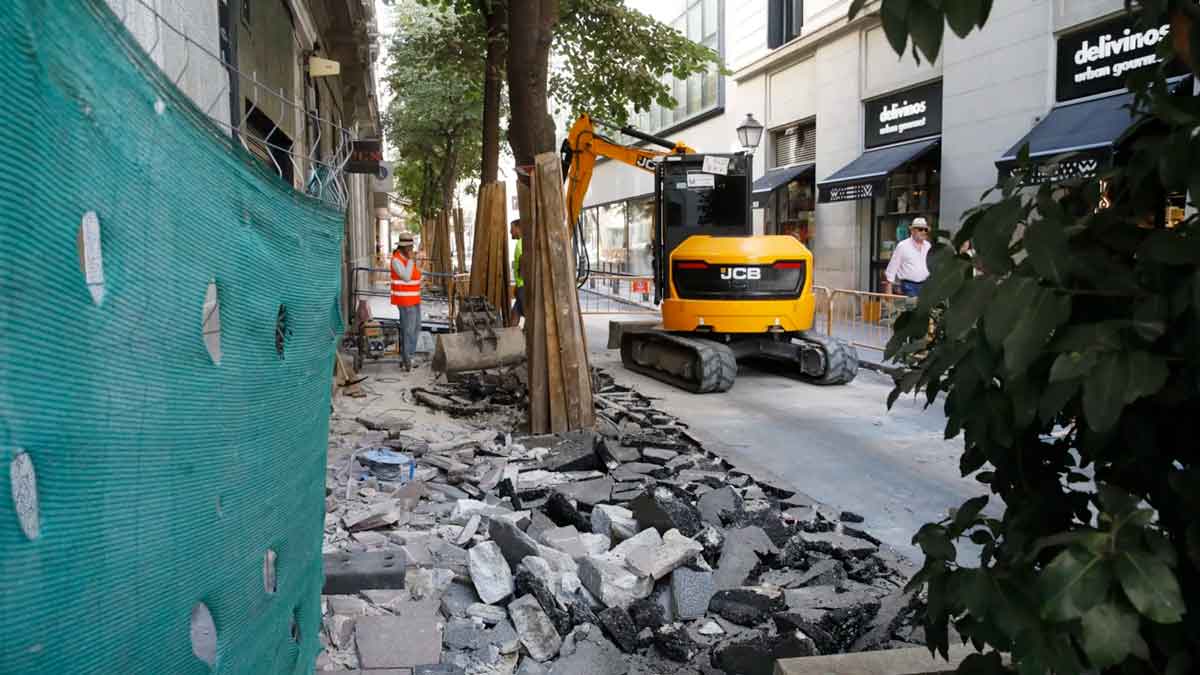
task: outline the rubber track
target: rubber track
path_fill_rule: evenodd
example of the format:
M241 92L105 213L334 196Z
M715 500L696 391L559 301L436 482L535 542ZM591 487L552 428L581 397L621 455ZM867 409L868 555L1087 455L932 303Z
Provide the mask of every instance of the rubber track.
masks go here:
M846 385L855 379L858 369L858 359L857 350L851 345L838 339L810 332L794 339L816 345L821 348L825 355L826 368L824 373L818 377L807 377L808 381L820 385Z
M658 331L630 332L622 336L621 356L624 368L694 393L716 393L728 391L733 386L737 372L736 356L727 345L708 340L687 338ZM665 344L689 352L699 360L699 370L701 374L699 381L691 381L654 368L638 365L632 357L635 340Z

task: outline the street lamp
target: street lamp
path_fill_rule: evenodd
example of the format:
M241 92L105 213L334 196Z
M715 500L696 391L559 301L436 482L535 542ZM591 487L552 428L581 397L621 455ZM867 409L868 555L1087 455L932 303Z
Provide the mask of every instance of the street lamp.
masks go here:
M752 156L760 143L764 128L751 114L747 114L746 118L736 130L741 144Z

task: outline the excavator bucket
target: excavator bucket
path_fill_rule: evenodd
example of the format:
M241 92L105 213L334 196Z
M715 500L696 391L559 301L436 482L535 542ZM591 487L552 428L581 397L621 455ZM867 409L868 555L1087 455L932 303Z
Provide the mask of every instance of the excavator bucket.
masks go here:
M521 363L525 358L525 336L519 327L504 327L496 311L483 297L471 297L463 300L455 321L457 332L438 336L432 363L433 370L439 374L454 375L465 372L497 368Z

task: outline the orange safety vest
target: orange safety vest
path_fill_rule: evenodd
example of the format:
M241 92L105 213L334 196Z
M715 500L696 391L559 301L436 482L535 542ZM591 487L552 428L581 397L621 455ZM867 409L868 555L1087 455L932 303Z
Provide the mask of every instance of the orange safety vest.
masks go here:
M389 266L391 278L391 304L397 306L414 306L420 304L421 271L414 261L412 267L411 280L405 281L399 276L393 267ZM409 261L398 251L392 255L393 262L398 261L401 266L406 266Z

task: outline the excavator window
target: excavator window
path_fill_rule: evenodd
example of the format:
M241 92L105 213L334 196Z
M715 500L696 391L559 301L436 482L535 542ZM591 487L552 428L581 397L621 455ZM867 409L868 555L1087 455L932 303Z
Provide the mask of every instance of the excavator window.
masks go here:
M713 230L710 234L743 236L748 233L747 187L748 181L744 171L736 162L731 162L728 174L724 175L702 172L700 163L695 161L666 162L662 169L662 192L664 224L667 229L682 228L696 230Z

